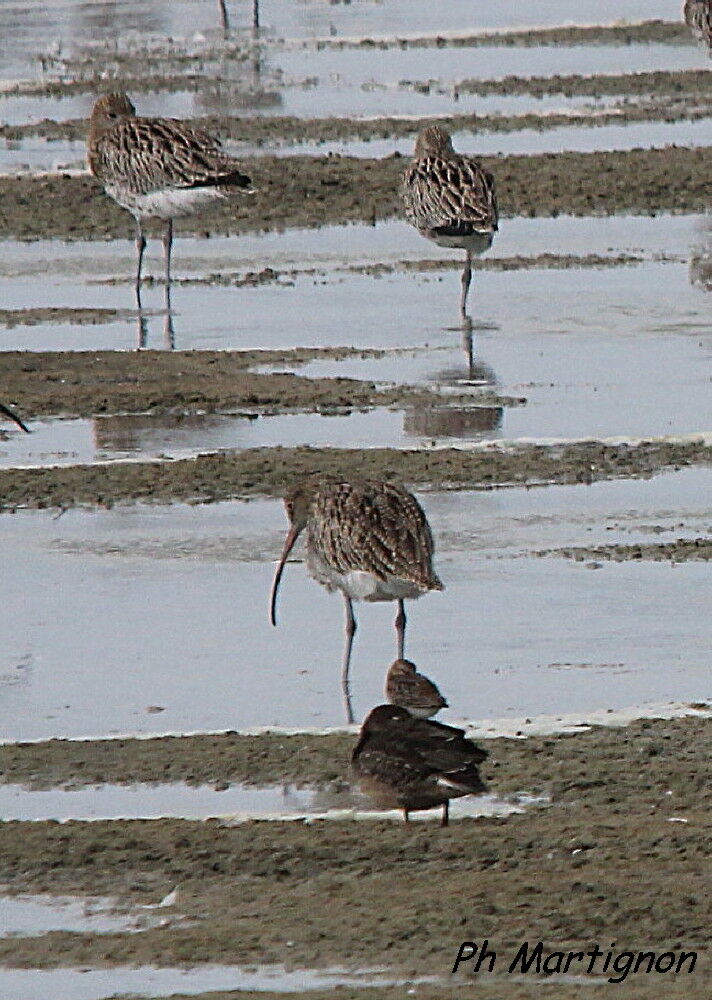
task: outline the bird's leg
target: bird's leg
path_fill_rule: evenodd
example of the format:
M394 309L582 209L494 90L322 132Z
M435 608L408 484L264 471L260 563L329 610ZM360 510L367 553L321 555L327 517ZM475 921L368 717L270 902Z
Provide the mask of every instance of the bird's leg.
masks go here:
M357 626L353 611L353 607L352 600L344 593L346 616L345 626L346 640L342 670L342 688L347 717L347 722L350 724L354 722L354 718L350 692L349 673L351 653L353 641Z
M403 599L398 599L399 609L395 621L395 627L397 632L398 652L398 659L404 659L404 642L406 622L407 621L405 612Z
M466 307L467 299L471 281L471 252L468 248L466 251L466 260L461 279L462 289L460 305L460 313L463 320L467 317Z
M139 305L139 309L141 308L140 299L140 290L142 270L142 264L143 256L146 245L146 240L143 231L140 217L137 221L137 227L135 240L138 257L137 265L136 282L135 284L137 297Z
M409 825L410 821L409 814L409 810L405 807L403 811L404 813L404 822Z
M449 826L449 800L446 800L443 806L443 810L441 823L441 827L445 827Z
M473 327L472 320L468 315L462 318L462 342L467 362L469 382L474 379L474 350Z
M171 307L171 288L170 284L165 284L165 311L164 334L164 341L166 349L171 350L175 349L175 334L173 324L173 317Z
M171 284L171 254L173 239L173 224L171 219L166 221L162 242L164 251L165 273L165 282L167 286Z
M223 31L228 32L230 27L229 22L229 18L226 4L226 0L219 0L220 13Z

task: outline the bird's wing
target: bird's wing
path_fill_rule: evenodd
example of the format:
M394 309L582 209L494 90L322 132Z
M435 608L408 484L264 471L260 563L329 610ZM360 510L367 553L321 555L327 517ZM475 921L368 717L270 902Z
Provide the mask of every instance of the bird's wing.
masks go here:
M402 192L408 221L419 229L441 230L456 235L465 235L469 232L497 230L498 224L498 213L493 176L476 161L460 155L456 158L425 157L414 161L404 174Z
M244 187L250 187L249 178L240 172L239 164L222 150L219 140L202 130L173 119L136 117L119 122L98 144L92 165L100 179L122 184L134 193L142 194L168 187L195 187L229 183Z
M340 572L365 571L384 581L391 577L407 580L424 589L443 589L432 568L433 540L425 515L416 499L404 490L386 483L365 481L361 483L344 483L317 496L310 530L316 543L328 556L330 563Z

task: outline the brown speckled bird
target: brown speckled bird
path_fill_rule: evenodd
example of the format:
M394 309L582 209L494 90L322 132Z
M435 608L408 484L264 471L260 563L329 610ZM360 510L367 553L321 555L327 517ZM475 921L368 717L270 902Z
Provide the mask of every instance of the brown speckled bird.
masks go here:
M385 482L370 480L344 480L327 476L310 476L301 481L286 493L284 502L290 525L273 583L270 604L270 621L276 625L276 604L279 585L286 560L300 533L306 528L307 570L312 577L330 591L340 590L344 598L346 613L346 643L342 667L342 684L348 721L354 721L349 688L349 666L356 625L352 601L399 601L395 623L398 640L398 657L403 659L406 618L403 599L414 599L429 591L445 589L432 566L434 546L426 516L415 497L404 489Z
M455 152L449 133L438 124L423 129L417 137L413 160L404 173L401 190L407 220L421 235L443 247L460 248L466 250L466 260L462 275L460 311L463 320L467 318L466 305L471 279L472 253L480 254L489 248L498 229L498 213L493 176L474 159Z
M219 140L207 132L175 119L136 116L134 105L125 93L110 93L98 99L91 114L87 146L87 156L90 170L111 198L134 215L137 225L136 244L138 256L136 287L139 291L145 240L142 224L145 219L154 218L165 222L163 239L166 283L170 283L170 263L172 243L172 223L174 218L192 213L232 192L253 193L251 182L236 161L222 150Z
M372 796L380 807L403 809L405 822L409 822L409 812L443 806L442 827L449 824L449 799L487 791L476 766L487 758L487 753L465 737L463 730L436 722L415 719L403 707L392 705L379 705L371 711L364 722L352 758L352 767L364 792Z
M429 678L418 672L415 664L405 659L397 659L391 665L386 675L385 694L389 703L406 708L411 715L417 718L426 719L436 714L441 709L449 706L437 687Z
M712 0L686 0L683 11L685 22L699 41L706 45L708 52L712 57Z

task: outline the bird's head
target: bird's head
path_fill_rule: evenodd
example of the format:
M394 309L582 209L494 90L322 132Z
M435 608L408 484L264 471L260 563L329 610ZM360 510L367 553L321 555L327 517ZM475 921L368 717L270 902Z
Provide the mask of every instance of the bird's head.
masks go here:
M447 130L438 124L434 124L421 130L416 140L415 149L415 158L431 156L446 156L455 154L450 135Z
M410 724L412 720L410 713L404 708L390 704L385 704L374 707L364 721L361 730L362 734L367 733L392 732L404 723Z
M124 93L115 92L104 95L97 100L92 111L90 122L90 131L95 139L110 130L119 122L135 116L135 108L128 96Z

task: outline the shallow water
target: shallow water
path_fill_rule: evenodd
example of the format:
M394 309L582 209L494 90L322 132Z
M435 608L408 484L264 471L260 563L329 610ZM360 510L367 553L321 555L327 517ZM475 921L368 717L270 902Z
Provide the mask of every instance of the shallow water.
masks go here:
M101 785L78 789L29 790L19 785L0 785L0 813L3 821L18 820L86 820L151 819L173 817L196 820L221 817L232 824L255 819L266 820L362 819L387 817L401 819L399 811L380 811L358 790L300 789L287 785L280 787L257 787L235 783L220 792L211 787L172 783L168 784ZM548 800L520 794L504 801L491 793L454 800L451 804L452 818L505 816L521 812L528 806L545 804ZM414 819L440 819L440 809L419 813ZM0 919L3 913L3 902L0 898Z
M325 726L343 722L338 673L343 635L341 600L306 579L302 565L288 565L283 583L278 629L267 625L267 598L286 522L276 500L197 507L134 507L102 512L69 511L57 520L49 511L3 516L5 565L12 569L0 579L0 601L5 611L5 639L0 656L0 729L9 740L156 731L156 719L147 706L161 705L160 731L220 730L262 725ZM650 701L698 701L709 697L709 625L699 611L712 596L707 564L603 563L597 571L561 558L528 558L526 553L546 547L694 537L709 530L710 470L700 469L664 474L647 481L620 481L581 486L425 495L423 500L436 536L438 567L447 591L410 604L407 653L440 685L459 717L529 716L624 707ZM352 672L357 719L382 698L383 675L395 652L392 605L361 605Z
M0 988L7 1000L86 1000L99 1000L129 993L136 997L155 997L176 994L201 994L208 991L241 989L246 990L278 990L288 993L311 989L326 991L341 986L358 986L398 984L405 981L388 977L386 970L288 970L282 967L268 966L250 968L235 966L200 965L189 969L155 967L88 969L61 968L45 970L0 968Z
M136 933L156 926L162 922L159 918L134 910L127 912L115 912L116 901L106 897L85 897L38 895L16 896L0 896L0 937L23 936L33 936L59 930L93 934L113 932ZM4 971L0 970L0 990Z

